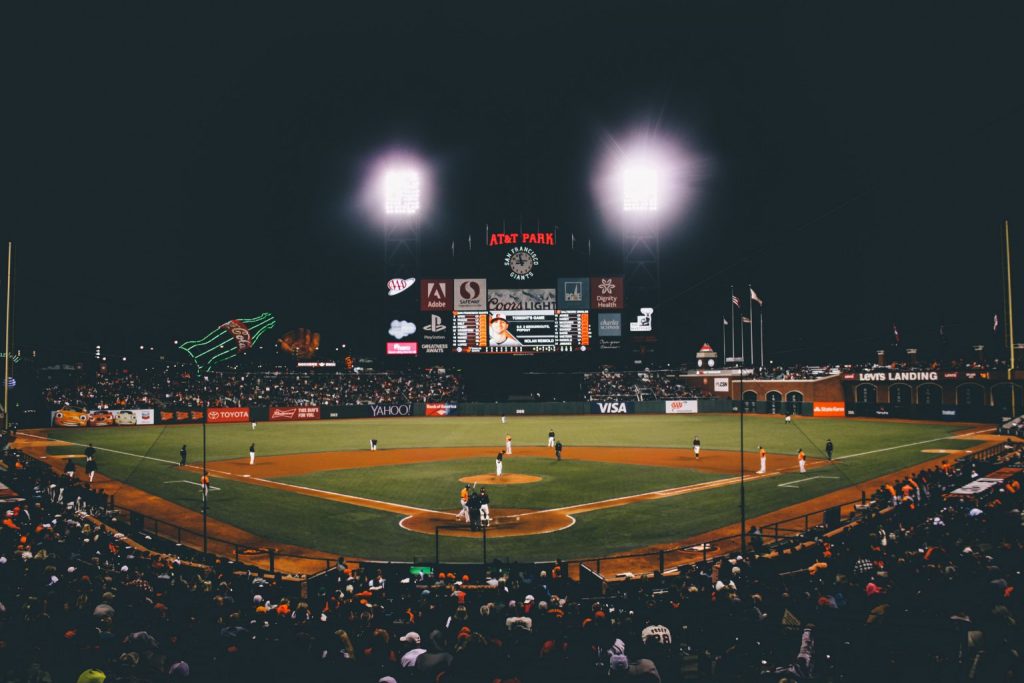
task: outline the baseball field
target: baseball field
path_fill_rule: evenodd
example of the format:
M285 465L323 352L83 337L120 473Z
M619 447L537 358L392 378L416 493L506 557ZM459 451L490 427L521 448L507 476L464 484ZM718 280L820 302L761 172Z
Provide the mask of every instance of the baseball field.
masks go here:
M205 435L210 482L210 533L295 552L400 561L433 560L435 551L434 527L454 525L460 488L465 482L489 489L493 522L488 534L488 556L524 561L595 557L674 543L738 523L741 434L739 418L731 413L700 415L657 415L509 417L506 425L497 418L405 418L269 423L208 425ZM747 416L742 434L748 518L819 501L840 491L853 498L863 486L883 476L990 444L995 437L987 425L798 417L791 425L774 416ZM97 448L98 486L115 495L118 503L190 529L201 528L202 425L32 430L20 433L18 446L62 470L68 457L81 466L86 445ZM459 528L442 530L444 561L480 561L480 535ZM512 454L505 457L503 477L495 478L495 454L504 447L506 433L512 437ZM565 446L561 462L546 445L550 429ZM769 454L766 474L758 474L757 446L763 445ZM801 447L808 456L808 473L799 474L795 455ZM835 444L834 460L826 460L823 446L829 437ZM696 460L690 444L696 435L702 442L701 458ZM178 466L181 445L188 445L188 465ZM256 444L255 464L249 465L249 444ZM377 438L380 450L370 452L369 441Z

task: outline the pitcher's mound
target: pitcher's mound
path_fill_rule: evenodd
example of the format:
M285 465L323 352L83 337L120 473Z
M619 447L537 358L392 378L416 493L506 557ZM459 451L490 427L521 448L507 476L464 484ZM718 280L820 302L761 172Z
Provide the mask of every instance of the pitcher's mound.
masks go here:
M534 483L541 480L541 477L531 475L517 474L503 474L500 478L493 474L482 474L463 477L458 481L469 484L504 485Z

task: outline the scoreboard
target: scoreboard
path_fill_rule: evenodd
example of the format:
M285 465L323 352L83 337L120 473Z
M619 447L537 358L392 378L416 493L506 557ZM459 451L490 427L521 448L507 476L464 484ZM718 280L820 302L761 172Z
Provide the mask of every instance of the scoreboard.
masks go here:
M590 347L591 332L588 311L535 310L516 311L454 312L452 327L452 348L456 353L529 354L551 352L587 351Z

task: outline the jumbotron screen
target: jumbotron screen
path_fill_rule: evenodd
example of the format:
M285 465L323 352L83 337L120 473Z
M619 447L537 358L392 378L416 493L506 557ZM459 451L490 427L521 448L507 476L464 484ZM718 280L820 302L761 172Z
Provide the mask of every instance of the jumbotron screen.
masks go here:
M456 352L502 354L525 354L553 352L587 351L590 347L590 330L589 311L533 310L521 311L457 312L453 314L452 335L452 350Z

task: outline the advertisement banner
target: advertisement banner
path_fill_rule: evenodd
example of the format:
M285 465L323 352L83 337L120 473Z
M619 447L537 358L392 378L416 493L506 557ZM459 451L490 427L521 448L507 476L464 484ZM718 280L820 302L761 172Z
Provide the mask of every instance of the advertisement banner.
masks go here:
M729 392L729 379L724 377L715 377L714 380L714 392L725 393Z
M248 407L234 407L232 408L211 408L207 409L207 421L210 423L237 423L250 421L250 411Z
M269 420L274 421L313 420L320 419L320 406L298 406L296 407L271 407L269 411Z
M632 402L618 401L607 401L605 402L591 402L591 413L596 414L628 414L634 412L634 406Z
M56 411L51 411L51 425L57 427L95 427L149 425L155 424L155 412L151 409L123 410L82 410L66 407Z
M425 354L434 354L445 353L450 347L449 341L450 335L449 328L452 318L442 314L431 313L421 325L421 337L420 350Z
M449 403L425 403L425 416L449 416L455 414L457 411L457 404Z
M487 288L486 279L480 278L454 279L454 310L459 311L485 311L487 306Z
M487 297L488 309L493 311L512 310L556 310L556 289L489 289Z
M558 278L556 287L558 310L587 310L590 302L590 278L580 277L578 278Z
M667 400L665 403L665 414L694 414L698 412L698 400Z
M199 423L203 421L203 410L161 410L159 413L159 421L162 423Z
M448 311L452 310L452 300L453 280L441 280L431 279L421 281L420 292L420 306L422 311Z
M846 407L844 402L813 402L813 415L816 417L846 417Z
M412 416L412 403L404 404L390 404L372 405L366 406L369 408L371 417L387 417Z
M624 307L624 279L620 277L592 277L590 285L590 294L591 308L598 310L618 310Z
M598 313L598 337L622 337L622 324L621 313Z
M418 355L418 342L386 342L386 355Z

